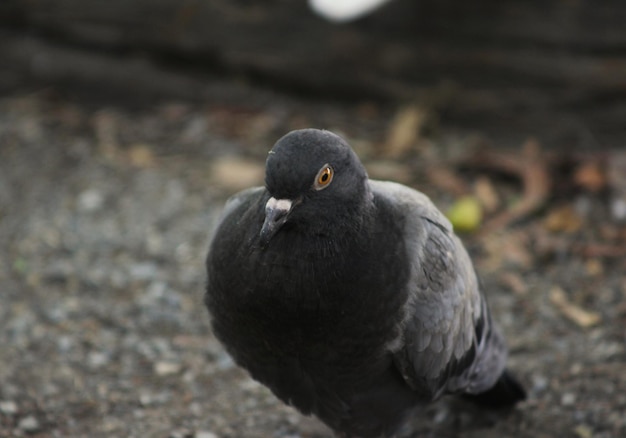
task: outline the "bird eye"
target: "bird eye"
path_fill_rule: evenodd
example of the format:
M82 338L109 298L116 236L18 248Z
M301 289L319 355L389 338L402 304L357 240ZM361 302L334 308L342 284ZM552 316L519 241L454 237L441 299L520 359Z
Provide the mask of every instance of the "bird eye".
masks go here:
M328 165L324 165L320 170L315 178L314 187L317 190L321 190L325 188L329 185L333 178L334 173L332 168Z

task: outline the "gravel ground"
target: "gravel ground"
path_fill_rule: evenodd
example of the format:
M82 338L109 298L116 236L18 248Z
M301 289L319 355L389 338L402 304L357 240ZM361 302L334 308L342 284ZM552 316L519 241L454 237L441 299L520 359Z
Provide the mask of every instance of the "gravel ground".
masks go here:
M299 99L243 89L253 96L235 101L223 100L200 107L171 102L141 109L76 101L48 92L6 97L0 100L0 254L0 436L67 437L236 437L319 438L332 436L322 425L282 405L266 390L237 369L212 336L202 301L204 274L203 262L212 226L227 195L246 185L261 181L263 157L274 141L288 130L306 126L326 127L348 135L376 176L392 175L422 188L440 205L449 204L451 196L427 184L420 172L434 160L456 154L470 136L448 135L428 145L436 154L423 153L414 161L374 160L375 151L393 117L391 111L367 104L353 106L328 102L303 102ZM540 217L490 237L466 237L495 314L507 334L511 350L511 366L529 390L529 399L507 417L478 412L456 401L443 400L412 420L417 436L508 437L576 436L581 438L626 436L626 266L623 258L574 256L567 243L617 232L626 243L625 230L604 218L606 199L580 196L591 208L583 231L564 235L564 248L544 252L538 246L545 231ZM592 312L598 320L585 325L557 303L560 290L572 309Z

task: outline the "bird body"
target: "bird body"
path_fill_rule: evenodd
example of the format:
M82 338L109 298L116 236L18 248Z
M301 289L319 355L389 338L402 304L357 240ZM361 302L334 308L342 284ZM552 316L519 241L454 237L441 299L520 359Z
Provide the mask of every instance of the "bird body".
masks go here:
M447 393L483 394L498 386L498 391L485 397L487 402L510 404L524 397L522 388L505 373L506 349L502 336L493 325L467 252L454 234L450 224L425 195L399 184L369 180L358 158L342 139L327 131L303 130L290 133L278 142L267 157L266 188L253 188L234 196L228 203L212 240L207 261L208 280L205 301L210 312L213 330L237 363L249 371L252 377L268 386L280 399L307 414L314 414L336 431L347 436L391 436L411 409ZM496 384L504 375L508 378L502 389Z

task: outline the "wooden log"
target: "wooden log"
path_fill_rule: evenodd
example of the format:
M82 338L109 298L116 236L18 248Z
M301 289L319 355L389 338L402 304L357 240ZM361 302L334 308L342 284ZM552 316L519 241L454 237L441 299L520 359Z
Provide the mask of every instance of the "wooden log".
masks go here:
M103 86L126 87L122 72L137 58L145 61L139 73L145 80L141 86L167 95L200 96L183 90L198 86L195 76L181 76L181 68L199 72L246 75L285 88L343 98L429 99L441 102L455 114L486 114L501 111L526 111L605 106L624 112L620 103L626 92L626 3L616 0L472 0L396 0L369 17L353 23L338 25L326 22L309 11L304 1L286 0L100 0L3 0L0 4L0 25L6 29L0 44L0 80L15 77L14 69L33 69L34 44L51 44L49 51L80 57L101 56L120 74L100 75L93 68L67 67L68 58L58 58L78 83L95 74ZM30 35L31 52L24 50L24 35ZM170 78L174 84L162 86L164 78ZM49 68L50 75L59 75L59 69ZM45 77L45 71L39 70L38 77ZM55 58L48 56L50 66Z

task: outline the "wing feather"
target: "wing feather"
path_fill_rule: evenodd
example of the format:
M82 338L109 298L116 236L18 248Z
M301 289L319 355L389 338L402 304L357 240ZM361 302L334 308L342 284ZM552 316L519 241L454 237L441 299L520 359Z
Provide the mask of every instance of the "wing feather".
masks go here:
M391 199L405 219L405 236L411 264L411 273L409 285L409 299L405 306L405 316L401 327L402 339L393 343L395 363L408 384L415 390L433 398L447 392L479 392L489 388L503 371L506 358L506 349L499 333L492 325L485 302L479 291L479 285L473 266L463 245L453 232L452 225L424 194L395 183L372 181L372 188L375 196L384 196Z

